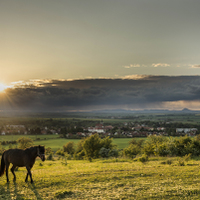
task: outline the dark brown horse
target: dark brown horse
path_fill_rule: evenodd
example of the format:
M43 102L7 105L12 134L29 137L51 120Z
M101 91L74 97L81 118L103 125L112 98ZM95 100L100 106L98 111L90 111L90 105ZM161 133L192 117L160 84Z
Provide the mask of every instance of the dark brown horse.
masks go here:
M30 176L31 182L32 183L33 183L31 171L31 169L33 166L35 162L36 157L39 156L43 162L44 160L45 162L45 150L44 146L39 146L41 145L37 146L36 146L28 148L24 150L20 149L11 149L4 151L3 155L2 155L0 171L0 176L2 176L6 170L7 183L8 181L9 183L8 172L8 171L10 163L14 164L13 165L11 169L12 174L13 172L14 178L13 180L16 181L16 176L14 172L15 168L18 167L23 167L25 166L27 170L27 173L25 181L26 183L28 179L28 175Z

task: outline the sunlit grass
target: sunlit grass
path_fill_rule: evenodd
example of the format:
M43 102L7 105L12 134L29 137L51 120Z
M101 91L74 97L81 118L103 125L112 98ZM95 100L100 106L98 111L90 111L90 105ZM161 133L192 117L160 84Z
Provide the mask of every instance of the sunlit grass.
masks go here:
M8 186L5 176L1 177L0 182L0 199L200 199L199 161L191 160L185 163L185 166L178 166L178 158L171 158L172 162L171 164L164 164L169 158L156 158L155 157L150 159L145 165L138 161L122 159L96 160L92 162L86 161L80 161L68 160L66 165L64 161L60 160L40 162L38 159L32 170L34 183L33 185L24 182L26 172L25 168L21 168L16 172L17 180L15 184L12 181ZM12 175L9 171L10 180Z

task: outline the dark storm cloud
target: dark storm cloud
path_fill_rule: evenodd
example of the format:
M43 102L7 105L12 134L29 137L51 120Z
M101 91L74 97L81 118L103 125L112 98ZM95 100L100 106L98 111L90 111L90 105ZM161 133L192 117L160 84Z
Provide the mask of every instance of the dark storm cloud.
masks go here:
M88 109L101 109L105 107L120 108L127 106L130 108L141 108L156 105L161 105L165 102L176 101L200 101L200 76L146 76L138 80L129 79L91 79L67 81L68 80L57 80L33 82L31 84L19 85L15 88L7 89L5 95L1 95L0 106L1 109L7 108L14 109L23 109L41 111L54 111Z

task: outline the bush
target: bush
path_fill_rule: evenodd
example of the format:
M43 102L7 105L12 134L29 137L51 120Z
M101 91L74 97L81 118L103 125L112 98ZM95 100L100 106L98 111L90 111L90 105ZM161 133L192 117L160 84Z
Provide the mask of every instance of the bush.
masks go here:
M61 156L65 156L65 154L63 150L60 149L56 151L56 154Z
M84 139L82 139L78 142L77 147L74 154L74 159L80 160L84 158L85 154L84 149L83 151L83 147Z
M138 140L138 141L134 139L133 139L129 142L129 146L123 150L123 155L128 156L126 157L134 158L137 154L141 153L142 147L142 143L143 145L144 140Z
M30 138L22 137L18 139L17 142L19 144L19 148L21 149L25 149L29 147L33 146L33 140Z
M172 160L168 159L167 161L162 161L161 164L166 164L171 165L172 164Z
M147 162L148 160L148 156L145 154L142 155L142 156L138 158L139 161L143 163Z
M149 136L149 140L146 140L143 147L143 153L149 156L152 155L158 155L158 150L159 146L166 142L168 140L165 137L161 136Z
M112 143L113 142L112 138L108 137L106 137L102 139L101 138L100 143L101 147L103 147L107 149L111 149L110 150L115 148L117 146Z
M47 160L54 160L53 155L53 153L51 153L47 156Z
M138 154L140 153L140 150L137 145L133 144L130 144L128 147L123 150L123 154L128 157L133 158Z
M68 153L69 154L73 155L75 151L75 147L74 142L70 142L66 143L63 147L63 151Z
M75 152L74 157L74 159L78 160L82 160L85 156L85 152L83 150L79 152Z
M174 142L176 150L176 154L174 155L179 156L183 156L187 154L192 153L192 144L193 142L191 138L187 136L183 136L185 137L180 137L180 138L175 140Z
M113 157L117 158L119 155L119 151L116 149L112 149L111 151L110 149L109 156L112 157Z
M183 159L182 161L181 157L178 161L177 165L180 166L185 166L185 163Z
M98 158L99 156L99 152L101 148L101 140L98 134L93 134L95 135L92 135L84 140L83 145L83 149L87 158Z
M53 153L51 148L49 147L45 149L45 153L48 154L49 154Z
M191 159L191 154L191 153L184 156L184 160L187 162L188 161Z
M110 149L108 149L104 147L102 147L99 152L100 157L104 158L108 158L109 156Z
M88 137L81 141L81 143L79 144L77 149L75 153L76 155L74 156L79 157L77 152L84 152L86 158L90 159L90 160L94 158L104 157L108 157L112 155L117 155L117 151L111 151L115 149L116 145L112 144L112 139L109 137L107 137L103 139L100 138L98 134L95 134Z
M166 156L170 154L170 152L168 148L167 143L160 143L162 144L158 144L157 148L155 150L155 154L161 156Z

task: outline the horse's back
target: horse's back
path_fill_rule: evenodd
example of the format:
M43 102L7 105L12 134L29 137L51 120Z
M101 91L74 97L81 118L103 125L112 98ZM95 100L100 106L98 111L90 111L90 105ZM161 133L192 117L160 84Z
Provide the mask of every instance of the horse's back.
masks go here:
M24 150L20 149L8 149L10 150L6 150L4 154L4 158L6 162L7 161L9 163L11 163L16 166L25 166L25 160L26 156L24 152Z

